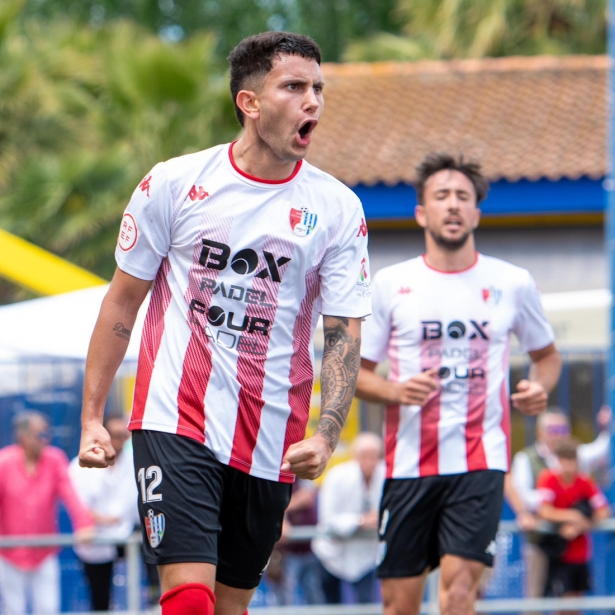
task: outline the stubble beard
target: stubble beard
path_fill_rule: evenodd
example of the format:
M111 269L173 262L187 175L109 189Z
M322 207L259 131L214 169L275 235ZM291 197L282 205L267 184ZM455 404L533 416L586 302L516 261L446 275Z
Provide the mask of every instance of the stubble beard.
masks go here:
M456 239L449 239L438 233L428 229L428 232L438 247L449 252L456 252L464 247L472 234L470 230Z

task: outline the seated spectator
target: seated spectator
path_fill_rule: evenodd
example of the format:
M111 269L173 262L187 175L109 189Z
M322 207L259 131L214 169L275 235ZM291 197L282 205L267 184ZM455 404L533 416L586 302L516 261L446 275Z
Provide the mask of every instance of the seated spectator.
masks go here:
M132 532L135 525L138 521L137 500L137 489L134 474L132 450L127 443L130 435L123 417L112 417L105 420L105 427L109 433L116 456L115 464L103 469L80 468L78 458L73 459L69 468L69 473L79 496L88 508L96 523L96 536L121 540L126 539ZM83 564L90 588L91 598L91 611L110 611L110 594L114 561L124 552L115 545L103 545L85 544L76 546L74 549Z
M318 528L330 535L312 540L312 549L322 565L323 588L327 604L339 604L342 600L342 581L351 583L359 603L370 603L374 601L375 569L377 564L378 542L376 531L378 524L378 512L386 470L382 461L382 440L376 434L365 432L356 438L353 444L354 459L331 468L326 475L320 490L318 508ZM374 536L357 536L358 530L373 530Z
M591 540L588 533L595 523L610 516L610 509L606 499L591 477L579 472L577 456L578 443L575 439L569 438L562 441L555 447L559 468L552 470L546 469L539 475L538 486L544 500L538 511L541 518L554 524L557 535L561 540L561 547L553 540L549 541L549 562L547 580L547 595L559 597L564 596L580 596L590 589L590 583L588 565L591 555Z
M68 476L68 460L62 450L49 445L50 427L47 418L38 412L24 411L15 416L14 425L17 444L8 446L0 450L0 536L54 534L58 532L57 517L57 505L60 500L67 509L78 540L87 541L93 536L93 520L79 499ZM60 612L60 567L56 547L17 547L0 551L0 592L5 614L18 615L26 613L26 604L30 603L35 614L54 614Z

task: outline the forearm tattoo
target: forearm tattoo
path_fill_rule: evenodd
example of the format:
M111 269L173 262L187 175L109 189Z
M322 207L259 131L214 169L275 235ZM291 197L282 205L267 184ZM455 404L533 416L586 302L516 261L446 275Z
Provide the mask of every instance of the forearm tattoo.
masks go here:
M324 332L325 340L321 374L321 413L316 432L327 440L332 450L336 447L354 395L360 363L360 338L354 337L349 330L349 322L348 318L328 316L324 321Z
M116 336L127 341L130 339L131 331L124 327L123 323L116 323L114 327L113 326L113 330Z

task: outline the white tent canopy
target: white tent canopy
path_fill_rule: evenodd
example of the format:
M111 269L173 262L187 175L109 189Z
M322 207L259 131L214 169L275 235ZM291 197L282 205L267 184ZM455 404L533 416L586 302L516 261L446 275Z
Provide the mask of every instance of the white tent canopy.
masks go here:
M91 335L104 297L108 289L108 284L83 290L31 300L0 307L0 361L8 361L31 358L48 358L85 359ZM126 355L126 361L132 361L137 359L143 323L149 300L146 300L140 310L133 331Z
M108 289L108 285L27 301L0 307L0 361L9 361L30 358L48 358L85 359L92 331L99 312L102 300ZM597 290L543 294L543 306L556 331L558 345L563 348L587 347L605 348L608 340L608 321L611 296L607 289ZM143 323L149 299L141 307L135 324L126 356L126 361L133 361L137 359Z

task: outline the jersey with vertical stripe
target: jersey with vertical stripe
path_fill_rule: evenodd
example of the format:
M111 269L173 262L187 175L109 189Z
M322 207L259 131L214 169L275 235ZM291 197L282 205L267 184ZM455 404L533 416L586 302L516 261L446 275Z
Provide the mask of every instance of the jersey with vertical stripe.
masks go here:
M554 342L554 334L543 313L538 290L530 272L498 259L479 254L472 268L456 273L441 272L429 267L422 256L380 270L374 277L372 288L373 315L363 324L361 358L380 363L387 357L390 365L389 380L403 382L427 369L437 368L441 388L431 395L423 407L416 405L391 405L386 408L385 443L388 478L414 478L423 476L456 474L486 469L508 471L510 442L509 373L509 340L511 331L515 333L524 352L541 349Z
M241 171L233 162L231 143L157 164L136 189L124 215L115 256L120 270L143 280L155 279L141 342L130 428L169 432L193 438L211 449L219 461L261 478L292 483L293 475L279 471L286 448L305 437L314 375L312 340L319 314L362 318L371 312L367 248L367 230L360 201L346 186L304 161L298 162L291 177L282 181L260 180Z

